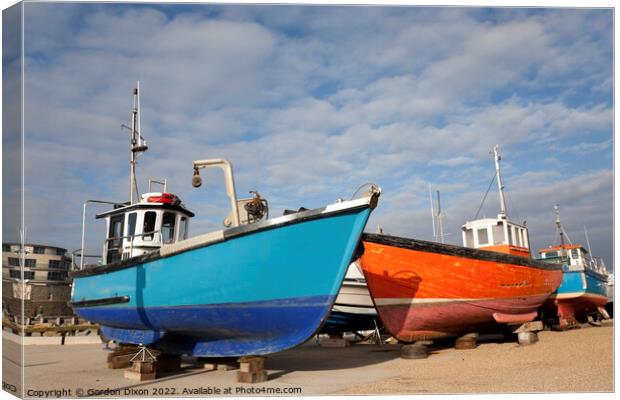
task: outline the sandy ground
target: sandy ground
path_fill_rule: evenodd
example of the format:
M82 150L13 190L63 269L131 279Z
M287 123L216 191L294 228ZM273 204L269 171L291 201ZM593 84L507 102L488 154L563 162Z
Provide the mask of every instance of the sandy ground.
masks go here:
M70 390L73 397L79 387L86 396L89 390L120 389L114 397L129 397L133 394L152 398L160 388L172 395L187 397L192 393L183 393L183 389L218 388L222 390L230 388L230 395L251 395L243 390L251 388L267 388L283 390L301 387L301 395L324 394L486 393L519 392L613 392L613 328L609 325L602 327L590 327L563 332L539 332L540 342L530 346L520 346L513 342L501 342L495 339L485 341L473 350L456 350L451 347L436 348L427 360L408 360L400 358L399 345L356 345L346 348L321 348L312 342L300 347L270 356L265 363L269 373L269 381L263 384L250 385L236 383L236 371L205 371L195 364L185 363L180 373L164 376L154 381L139 383L123 378L123 370L112 370L105 368L106 353L99 344L25 346L25 386L32 398L42 393L34 391ZM16 368L20 363L19 346L9 340L3 339L3 381L19 386L19 375ZM54 397L51 391L48 397Z
M613 369L613 329L610 325L602 327L590 327L562 332L543 331L539 333L539 342L529 346L520 346L513 342L486 342L471 350L439 349L427 359L417 360L395 359L383 367L388 370L398 372L397 377L369 384L355 385L337 393L342 394L421 393L489 393L524 392L610 392L614 390Z

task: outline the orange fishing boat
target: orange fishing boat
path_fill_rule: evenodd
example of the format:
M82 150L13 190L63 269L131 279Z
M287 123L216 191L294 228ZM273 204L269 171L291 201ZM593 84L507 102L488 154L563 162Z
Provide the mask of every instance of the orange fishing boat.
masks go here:
M363 239L365 251L360 261L372 297L381 320L391 335L402 341L407 342L466 334L502 324L520 324L534 320L537 316L537 309L558 287L562 280L561 266L542 262L531 258L527 226L514 223L507 219L499 166L500 157L495 146L496 177L499 185L501 211L497 218L487 218L467 222L462 228L464 246L459 246L377 234L364 234Z

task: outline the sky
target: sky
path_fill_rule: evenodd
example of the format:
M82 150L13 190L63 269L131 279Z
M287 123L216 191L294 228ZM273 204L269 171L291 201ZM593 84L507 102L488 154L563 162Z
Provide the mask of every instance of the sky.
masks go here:
M193 235L221 228L229 210L221 171L203 171L203 188L191 188L192 160L224 157L233 163L239 198L256 189L269 200L271 217L281 215L284 208L317 208L352 195L359 186L370 181L380 185L384 193L365 230L373 232L380 226L391 235L433 240L429 190L440 190L446 242L461 244L461 224L473 220L495 172L491 148L499 144L509 219L527 223L533 250L554 244L554 205L559 203L564 226L572 242L585 244L584 225L588 231L592 252L613 269L613 13L611 9L340 6L209 5L194 4L26 3L24 16L25 198L26 241L48 243L74 250L80 246L82 204L86 199L129 200L129 133L120 126L130 122L132 87L140 80L142 107L142 131L151 148L137 160L140 191L145 193L147 178L168 178L169 186L196 215L190 229ZM105 208L94 208L88 215L87 253L99 253L103 244L104 227L92 217ZM493 185L478 216L495 217L499 211L497 187ZM5 47L3 70L14 68L18 54ZM3 240L16 240L16 227L4 223ZM5 193L15 181L4 179Z

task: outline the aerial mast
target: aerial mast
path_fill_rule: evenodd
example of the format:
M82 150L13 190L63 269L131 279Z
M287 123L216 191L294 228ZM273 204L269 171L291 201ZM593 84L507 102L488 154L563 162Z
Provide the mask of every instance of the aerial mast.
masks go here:
M139 80L136 87L133 90L133 105L131 115L131 128L123 124L122 127L129 128L131 136L130 147L130 205L133 205L137 190L135 172L136 158L137 154L146 151L148 147L145 140L142 137L140 129L141 129L139 117L139 105L140 101L139 94Z
M435 226L435 215L433 207L433 201L432 194L431 185L429 182L429 191L430 207L432 223L433 237L436 241L437 240L437 236Z
M493 150L494 152L494 159L495 163L496 175L498 185L500 201L500 214L505 217L507 214L506 209L506 205L504 195L504 187L501 178L499 161L501 160L501 156L499 155L498 150L499 146L495 145Z
M565 233L563 227L561 223L560 217L559 204L557 204L553 207L555 208L556 218L556 224L558 232L559 232L561 249L560 253L561 253L562 257L566 257L565 241L564 237Z
M444 243L444 234L442 221L443 215L441 211L440 195L440 191L438 190L436 191L437 195L437 215L438 229L438 233L439 239L441 243Z
M136 136L136 132L137 114L138 113L137 104L138 89L137 87L133 89L133 103L131 119L131 127L130 158L130 205L134 205L135 170L135 165L136 153L135 149L137 144Z

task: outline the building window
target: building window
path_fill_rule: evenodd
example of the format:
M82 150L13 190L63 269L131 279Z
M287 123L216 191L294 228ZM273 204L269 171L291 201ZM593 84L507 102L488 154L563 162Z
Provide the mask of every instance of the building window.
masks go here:
M21 278L20 270L11 269L10 271L9 269L9 276L12 278L22 279Z
M49 260L49 268L52 269L60 269L64 270L68 269L68 262L64 260Z
M9 256L8 261L9 266L14 266L18 267L20 266L20 262L19 258L14 257L10 257Z
M63 249L58 248L57 250L56 248L56 255L62 256L67 252L65 251L67 250Z
M10 252L11 250L11 246L7 244L3 244L2 247L2 251L5 252Z
M45 248L41 246L34 246L33 253L36 254L45 254Z
M67 276L67 274L66 272L56 271L49 271L48 274L48 280L53 281L62 281L66 280Z
M28 268L36 268L36 259L25 259L25 267Z

